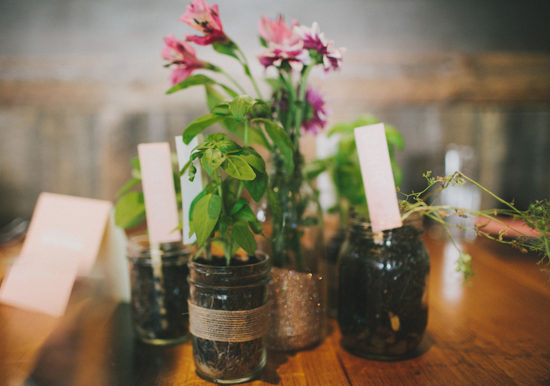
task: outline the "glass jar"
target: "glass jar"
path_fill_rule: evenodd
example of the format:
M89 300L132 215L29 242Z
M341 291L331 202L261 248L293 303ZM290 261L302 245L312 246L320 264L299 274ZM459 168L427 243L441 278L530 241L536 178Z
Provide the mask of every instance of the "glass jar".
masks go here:
M190 274L189 278L190 288L189 306L194 360L197 374L208 381L218 383L240 383L252 379L262 371L266 362L266 351L264 340L268 327L268 310L270 272L271 268L270 260L266 254L257 252L255 257L245 257L245 261L233 258L228 267L224 258L213 257L210 261L203 258L189 262Z
M429 257L421 236L422 232L420 219L405 222L402 228L397 228L374 234L364 215L352 210L349 217L348 235L339 255L339 265L338 323L342 334L341 345L350 352L359 356L377 360L393 360L405 358L412 355L422 339L428 320L428 282L430 266Z
M182 343L190 338L189 328L187 299L189 295L189 286L187 280L189 270L187 263L192 253L191 249L178 242L163 243L159 244L160 266L155 268L155 261L152 257L151 246L147 236L143 235L130 238L127 249L127 255L129 260L131 284L131 306L134 329L139 340L145 343L157 345L168 345Z

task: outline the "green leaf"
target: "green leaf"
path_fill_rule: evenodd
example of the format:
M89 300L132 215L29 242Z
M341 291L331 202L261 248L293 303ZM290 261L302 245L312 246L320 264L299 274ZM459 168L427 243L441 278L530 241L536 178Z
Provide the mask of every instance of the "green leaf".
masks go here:
M214 108L216 106L223 102L225 98L212 86L210 85L205 85L206 100L209 109L211 112Z
M378 118L371 114L366 114L359 116L352 124L353 128L359 127L380 123L380 121Z
M227 234L229 230L229 226L231 225L232 221L232 220L231 216L222 216L219 223L220 235L223 236Z
M208 204L208 215L211 220L216 220L219 218L222 208L222 202L221 198L217 195L212 195Z
M249 230L247 226L241 225L233 225L231 230L231 234L233 238L239 245L242 248L250 255L254 255L256 250L256 242L253 233Z
M231 113L237 122L240 122L249 112L252 108L256 102L253 98L247 95L239 95L232 100L229 104L229 109Z
M404 148L405 144L404 139L400 132L393 126L389 125L385 125L385 132L387 141L389 145L391 145L395 146L398 150L402 151Z
M166 94L171 94L177 91L188 88L194 86L201 85L216 84L216 81L202 74L195 74L197 75L192 75L187 78L183 81L175 85L166 92Z
M226 102L222 102L214 107L215 108L211 109L211 113L218 115L222 115L225 116L229 114L229 107L227 103Z
M250 166L251 166L258 171L264 173L266 169L265 161L264 160L253 148L247 147L242 150L242 156Z
M258 171L257 170L255 179L250 181L243 181L243 183L253 199L257 202L261 200L267 188L268 184L268 177L267 173L263 173Z
M254 232L258 234L262 232L262 223L257 219L255 214L252 210L249 205L244 205L237 213L233 215L235 222L243 222L251 227Z
M259 38L261 46L265 47L266 49L268 46L267 41L262 37L260 36Z
M325 159L316 159L306 164L304 168L304 173L307 179L311 181L316 178L322 173L328 170L328 169L335 161L333 157L330 157Z
M250 166L242 157L243 156L228 155L226 161L222 164L222 168L226 171L226 173L240 180L253 180L256 178L256 174Z
M293 144L290 138L287 133L283 129L273 122L267 119L262 118L258 118L251 121L256 122L260 122L264 123L264 126L268 135L272 140L283 156L285 169L289 175L293 172L294 168L293 153Z
M208 174L211 175L226 159L226 155L218 149L214 149L208 148L204 153L201 159L201 162Z
M145 206L143 192L130 192L123 196L116 202L115 209L115 214L114 216L116 225L124 229L132 228L142 222L145 218Z
M218 197L218 201L221 198L212 194L207 194L198 201L195 206L193 212L193 217L194 219L193 224L197 238L197 244L199 247L203 245L209 237L216 225L218 218L212 219L210 215L211 210L210 203L213 197ZM212 210L212 214L213 214L218 204L214 204L214 208ZM220 209L221 211L221 204Z
M135 178L133 178L127 182L116 194L117 199L127 192L132 188L137 185L141 182L141 179Z
M244 137L245 125L241 122L237 122L232 116L225 118L222 122L223 126L230 132L234 134L242 140ZM257 128L253 127L249 127L248 134L249 144L257 144L262 146L268 149L271 149L271 147L262 131Z
M353 133L354 128L352 124L345 122L347 123L339 123L332 126L327 135L329 137L337 133L346 133L344 134Z
M193 214L194 208L199 200L206 196L208 192L209 185L207 185L193 200L190 206L188 215L189 217L189 221L192 222L193 220Z
M245 204L247 204L247 200L243 198L238 201L231 207L230 212L231 215L235 214L240 211Z
M189 144L194 137L208 127L217 122L221 121L225 117L210 113L199 117L192 122L187 127L184 131L182 136L185 144Z
M215 42L211 45L213 46L214 50L222 54L230 56L238 60L240 60L239 59L235 52L237 48L237 46L231 41L228 42L221 43L219 42Z

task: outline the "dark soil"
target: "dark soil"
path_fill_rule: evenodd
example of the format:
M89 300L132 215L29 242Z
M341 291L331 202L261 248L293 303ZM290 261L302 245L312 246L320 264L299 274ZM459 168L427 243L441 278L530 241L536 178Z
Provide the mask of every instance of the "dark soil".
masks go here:
M164 284L164 306L167 314L163 317L159 314L159 306L154 284L153 269L150 264L139 264L139 258L136 259L130 259L130 267L132 287L132 313L135 327L139 336L148 339L172 340L186 336L189 332L188 309L187 300L189 293L189 286L187 280L189 269L185 261L175 264L163 265L162 269ZM162 319L166 321L166 326L162 327Z
M405 226L386 233L385 242L381 245L376 244L372 238L365 237L360 229L352 230L347 245L340 258L339 273L339 295L338 320L342 335L342 345L351 352L363 356L379 359L393 359L405 356L416 348L420 342L427 326L428 311L426 298L423 299L427 286L430 263L419 230L411 226Z

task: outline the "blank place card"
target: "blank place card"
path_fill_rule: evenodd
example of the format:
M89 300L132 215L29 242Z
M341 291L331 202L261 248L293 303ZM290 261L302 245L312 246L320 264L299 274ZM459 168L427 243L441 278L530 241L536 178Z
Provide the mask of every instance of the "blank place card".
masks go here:
M112 295L119 300L129 301L129 275L124 252L124 235L116 232L112 223L112 204L106 201L48 193L42 193L39 197L20 256L9 272L0 289L0 301L17 307L57 316L63 316L76 276L89 276L97 263L103 267L104 275Z
M362 175L367 200L372 231L376 233L389 229L400 227L402 226L397 197L383 122L378 124L358 127L354 130Z
M150 143L138 145L138 151L140 162L143 190L146 210L147 224L150 242L155 243L172 242L181 241L181 232L175 230L179 225L178 214L169 144L165 142L163 143Z

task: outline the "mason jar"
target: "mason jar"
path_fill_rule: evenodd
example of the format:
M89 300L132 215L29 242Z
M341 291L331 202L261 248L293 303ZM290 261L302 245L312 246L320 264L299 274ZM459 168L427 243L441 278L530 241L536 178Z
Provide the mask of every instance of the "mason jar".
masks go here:
M389 230L374 234L365 214L351 209L348 221L348 235L339 255L338 323L342 334L341 345L348 351L359 356L377 360L393 360L405 358L413 355L425 332L428 319L428 282L430 266L429 256L422 238L421 218L405 221L402 227Z
M168 345L181 343L189 339L190 335L189 330L188 305L189 287L187 279L189 272L187 264L192 252L191 248L187 247L180 242L160 243L158 251L161 258L157 260L153 258L148 236L143 235L130 238L127 249L127 255L129 260L131 284L131 307L134 330L138 339L145 343L157 345Z
M268 309L271 263L269 257L258 251L255 256L231 260L231 265L226 265L225 258L200 259L189 262L190 274L189 278L190 288L189 306L190 318L190 328L192 335L193 355L197 374L210 382L231 384L244 382L257 376L264 368L266 361L266 349L264 338L268 328Z

